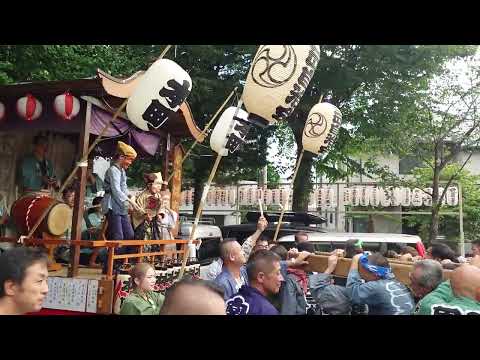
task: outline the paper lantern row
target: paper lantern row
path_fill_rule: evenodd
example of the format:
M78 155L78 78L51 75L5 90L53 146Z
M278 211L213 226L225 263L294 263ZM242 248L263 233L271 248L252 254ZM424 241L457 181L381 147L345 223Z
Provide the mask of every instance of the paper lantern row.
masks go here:
M400 187L386 189L377 187L376 188L361 186L344 189L343 196L344 205L359 206L387 207L394 206L415 207L428 206L432 206L432 197L425 192L432 193L433 188L427 188L424 190L417 188L413 189ZM442 205L453 206L458 206L459 195L457 187L449 187L442 201ZM443 193L444 188L439 188L439 194Z
M80 104L79 100L68 92L62 94L55 97L53 105L55 112L64 119L69 120L78 115L80 108ZM32 121L38 119L41 115L43 110L43 106L41 102L31 94L27 94L27 95L17 100L16 105L16 110L19 116L28 121ZM0 121L3 119L6 113L5 105L0 102Z
M343 189L343 205L365 207L369 206L378 207L385 207L398 206L411 207L432 206L432 197L424 192L432 193L432 188L421 189L399 188L387 188L360 186L357 186ZM258 206L258 200L260 199L264 205L286 205L291 204L293 195L290 189L286 188L276 189L268 189L264 191L255 187L239 187L237 200L237 188L211 188L207 195L206 202L206 206L227 206L234 207L238 203L242 206ZM315 190L309 194L309 207L324 207L328 208L337 206L337 195L334 187L324 187ZM457 206L459 199L458 187L449 187L442 201L442 205L449 206ZM189 206L193 205L194 190L190 189L182 192L182 206ZM439 188L439 194L442 194L444 188Z

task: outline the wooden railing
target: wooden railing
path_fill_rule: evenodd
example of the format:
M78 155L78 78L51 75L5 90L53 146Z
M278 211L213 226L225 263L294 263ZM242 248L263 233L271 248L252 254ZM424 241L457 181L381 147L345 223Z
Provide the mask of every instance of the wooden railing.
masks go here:
M145 257L152 257L153 262L157 256L174 255L179 255L183 257L186 252L186 245L189 240L77 240L69 241L65 240L32 238L28 238L23 240L23 245L28 246L39 246L46 247L49 251L49 257L53 261L53 252L54 248L60 245L75 246L78 253L82 247L97 249L100 248L107 248L107 269L106 280L113 280L113 269L115 260L123 260L124 263L128 263L129 259L141 259ZM125 246L132 247L136 247L137 252L129 254L117 254L116 250ZM143 245L159 245L161 251L153 252L143 252ZM165 250L165 245L181 244L181 250ZM17 238L0 237L0 242L4 242L17 243ZM197 240L192 243L197 243Z

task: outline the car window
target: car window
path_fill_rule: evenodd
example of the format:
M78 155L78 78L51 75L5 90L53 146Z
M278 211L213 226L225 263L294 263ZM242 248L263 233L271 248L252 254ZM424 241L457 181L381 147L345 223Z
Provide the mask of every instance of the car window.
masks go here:
M198 251L198 260L201 264L207 262L216 258L220 257L220 246L221 238L206 238L202 239L202 243Z

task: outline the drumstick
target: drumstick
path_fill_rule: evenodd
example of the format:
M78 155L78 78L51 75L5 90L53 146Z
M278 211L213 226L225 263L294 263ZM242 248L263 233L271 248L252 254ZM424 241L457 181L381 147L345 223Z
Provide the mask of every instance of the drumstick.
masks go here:
M263 212L262 202L261 199L258 199L259 206L261 217L264 217Z

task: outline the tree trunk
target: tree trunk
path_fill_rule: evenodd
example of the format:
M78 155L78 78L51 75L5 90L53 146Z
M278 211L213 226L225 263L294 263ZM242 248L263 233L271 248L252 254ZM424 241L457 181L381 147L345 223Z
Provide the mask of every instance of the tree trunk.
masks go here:
M295 181L293 187L292 211L308 212L309 195L312 189L311 176L311 170L312 166L313 158L311 153L305 152ZM298 158L299 153L297 155L297 162Z
M204 180L203 178L195 177L194 180L194 187L193 208L193 215L194 217L199 207L201 198L202 197Z
M313 154L309 152L305 152L293 186L292 211L299 211L304 212L308 211L309 195L312 189L311 176L311 170L313 162ZM305 120L301 121L299 119L306 118L307 114L297 113L289 119L289 125L293 132L297 146L297 156L295 164L296 166L300 154L303 148L302 143L302 137Z
M438 144L438 142L435 147L434 156L433 182L432 186L433 190L432 195L432 207L431 212L432 216L431 221L429 235L429 243L435 242L438 236L439 220L439 212L440 208L439 203L439 191L440 171L441 173L440 165L442 157L443 149L443 143Z

